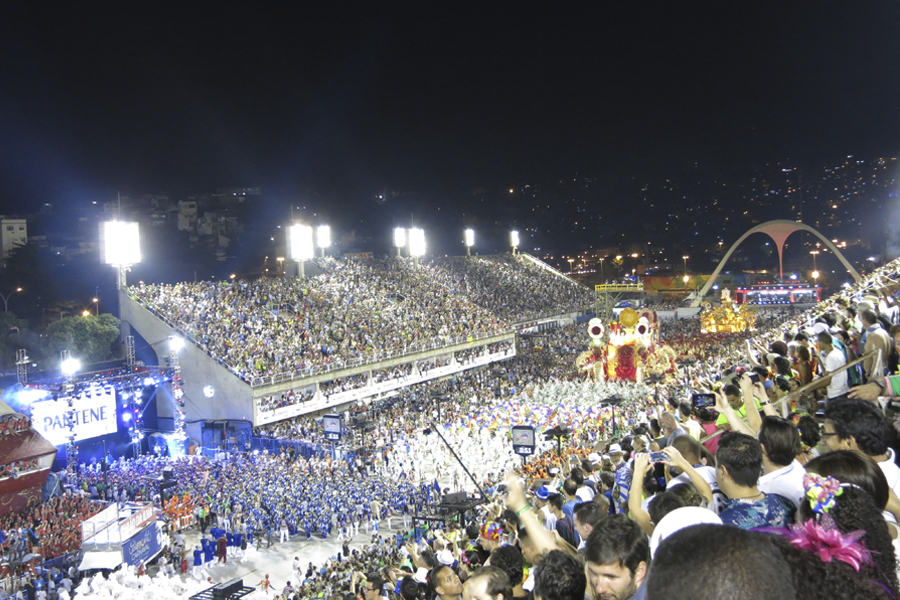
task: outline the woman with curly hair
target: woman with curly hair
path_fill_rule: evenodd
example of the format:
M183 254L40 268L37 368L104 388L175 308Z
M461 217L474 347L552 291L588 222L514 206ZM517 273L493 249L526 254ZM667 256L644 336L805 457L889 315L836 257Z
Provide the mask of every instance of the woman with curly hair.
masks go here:
M820 522L829 517L840 532L845 536L858 532L864 532L861 542L871 554L874 563L863 567L860 572L866 574L872 579L881 583L895 596L898 590L897 561L890 533L881 511L869 493L854 484L840 484L839 493L834 496L834 504L824 515L816 513L810 502L805 502L799 507L797 516L798 524L814 519Z

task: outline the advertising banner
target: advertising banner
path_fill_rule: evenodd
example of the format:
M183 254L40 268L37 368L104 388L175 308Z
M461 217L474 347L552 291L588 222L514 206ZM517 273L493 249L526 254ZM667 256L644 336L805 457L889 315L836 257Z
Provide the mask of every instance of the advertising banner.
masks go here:
M134 566L144 563L152 558L160 551L161 547L159 536L155 522L149 526L135 536L125 542L122 547L123 561L127 564Z
M75 418L75 440L79 441L113 433L117 430L115 393L112 389L96 387L87 392L80 393L74 400ZM31 404L33 428L51 443L57 446L68 443L69 430L67 413L69 404L63 397L56 400L46 400Z
M155 521L154 516L154 510L152 506L148 505L141 510L133 514L129 517L123 520L120 525L120 534L122 540L127 540L144 527L151 521Z

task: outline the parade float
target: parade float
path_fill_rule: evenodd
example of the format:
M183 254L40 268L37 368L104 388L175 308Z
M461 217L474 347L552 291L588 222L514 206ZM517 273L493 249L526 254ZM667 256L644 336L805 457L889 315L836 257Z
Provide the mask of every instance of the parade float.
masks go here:
M655 312L647 311L640 313L632 308L626 308L618 315L618 321L610 324L608 330L600 319L595 318L588 321L588 334L590 338L590 349L580 354L576 359L576 368L588 378L598 381L613 381L640 382L649 376L662 376L674 372L675 364L673 351L658 341L658 321Z
M729 289L725 288L720 295L720 306L713 306L709 303L703 303L700 317L701 323L701 333L738 333L754 329L757 317L756 310L744 304L738 305L732 300Z

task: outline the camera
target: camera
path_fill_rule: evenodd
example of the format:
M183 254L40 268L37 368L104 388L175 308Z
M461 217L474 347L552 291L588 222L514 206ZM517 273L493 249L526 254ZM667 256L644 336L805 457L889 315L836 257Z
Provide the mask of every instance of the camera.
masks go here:
M691 399L691 405L693 410L699 410L700 408L715 407L715 394L703 394L693 393Z
M650 462L655 463L664 462L668 460L668 456L663 452L651 452L650 455Z
M759 383L760 381L760 377L759 373L754 372L750 372L748 375L750 380L755 383Z

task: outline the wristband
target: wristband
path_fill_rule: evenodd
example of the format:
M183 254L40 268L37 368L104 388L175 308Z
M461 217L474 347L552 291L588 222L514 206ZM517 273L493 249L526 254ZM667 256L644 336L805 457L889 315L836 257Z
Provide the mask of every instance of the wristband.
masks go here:
M524 507L516 512L516 516L520 516L525 512L532 508L530 504L526 504Z
M772 404L772 401L767 401L766 402L762 402L761 401L760 406L767 406Z

